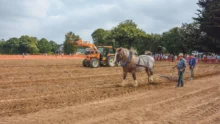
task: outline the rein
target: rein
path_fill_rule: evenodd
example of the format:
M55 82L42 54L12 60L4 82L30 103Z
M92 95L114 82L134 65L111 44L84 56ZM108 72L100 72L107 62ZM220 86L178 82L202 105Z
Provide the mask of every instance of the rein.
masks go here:
M138 64L135 65L138 66L147 68L147 66L141 65L140 64L140 59L142 58L139 58Z
M120 61L120 65L123 67L124 67L130 62L132 55L132 51L130 51L129 54L129 56L125 62L126 63L122 63L122 61Z

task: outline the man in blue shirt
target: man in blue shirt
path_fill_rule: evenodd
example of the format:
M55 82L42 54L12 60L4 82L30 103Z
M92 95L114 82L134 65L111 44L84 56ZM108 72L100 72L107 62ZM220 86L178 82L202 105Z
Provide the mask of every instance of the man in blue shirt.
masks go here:
M217 55L217 59L220 60L220 55Z
M184 74L186 66L186 61L183 57L183 53L181 53L180 52L179 57L180 58L176 66L173 67L177 67L178 71L178 83L176 87L181 87L179 86L183 87L184 86L184 82L183 77L184 79Z
M190 60L189 58L189 63L191 75L190 74L191 78L190 76L191 80L194 78L194 69L196 65L196 59L194 55L191 55Z

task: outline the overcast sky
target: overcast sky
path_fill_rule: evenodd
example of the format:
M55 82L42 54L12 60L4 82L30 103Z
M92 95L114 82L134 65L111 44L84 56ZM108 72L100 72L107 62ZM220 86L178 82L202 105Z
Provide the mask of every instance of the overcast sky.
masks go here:
M12 37L19 37L22 35L28 35L37 37L39 39L44 37L45 38L56 41L57 43L61 43L64 41L64 37L67 32L71 31L79 35L83 40L87 40L92 41L91 34L96 28L110 29L115 26L116 26L121 22L128 19L132 19L139 27L148 33L161 33L170 29L175 26L181 26L182 23L188 23L193 21L191 17L196 17L195 13L198 8L197 4L198 0L0 0L0 39L4 39L7 40Z

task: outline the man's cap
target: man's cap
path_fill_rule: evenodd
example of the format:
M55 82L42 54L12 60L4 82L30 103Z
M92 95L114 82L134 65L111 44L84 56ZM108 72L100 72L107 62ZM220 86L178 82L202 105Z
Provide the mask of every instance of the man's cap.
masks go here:
M145 54L149 55L153 54L149 51L145 51Z
M179 56L182 56L183 58L183 53L179 53L178 57Z

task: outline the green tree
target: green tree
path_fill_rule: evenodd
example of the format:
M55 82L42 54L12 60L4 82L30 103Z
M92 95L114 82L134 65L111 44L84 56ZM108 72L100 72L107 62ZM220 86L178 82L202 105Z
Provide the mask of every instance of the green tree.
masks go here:
M111 30L105 30L101 28L97 29L93 32L91 36L92 36L93 40L96 45L111 45L114 47L121 47L130 48L132 47L136 49L139 54L143 54L146 50L156 49L153 47L156 47L157 43L158 42L156 38L154 39L153 40L153 36L150 35L145 33L144 31L136 27L138 26L131 20L127 20L122 22Z
M59 47L59 45L55 42L51 40L49 43L51 47L51 52L55 53L56 51Z
M187 44L188 52L189 53L193 52L192 51L192 50L207 51L208 47L206 43L207 43L204 39L205 37L201 31L198 23L196 22L195 22L188 24L186 23L182 24L181 29L182 27L183 33L182 31L184 38L184 43Z
M162 39L161 39L165 47L169 53L176 54L176 55L180 52L187 53L187 45L188 44L184 43L184 40L183 29L179 28L180 27L177 27L173 28L167 32L164 32L162 35Z
M108 37L107 34L108 36L110 31L105 30L101 28L98 29L96 29L91 35L93 39L95 45L106 45L107 39L106 38Z
M6 53L11 54L18 54L19 52L20 40L17 38L11 38L5 42L4 47Z
M207 41L210 40L200 29L200 27L198 23L196 22L195 22L188 24L184 23L181 27L178 27L174 28L167 32L164 32L162 36L160 44L157 45L161 46L164 46L168 51L169 52L173 54L177 54L180 52L186 53L190 53L194 50L205 51L210 51L208 50L214 45Z
M127 20L123 22L122 22L117 26L112 29L111 32L111 36L114 40L115 39L117 47L125 47L129 48L133 45L137 44L137 41L143 38L144 37L146 37L146 33L142 30L136 27L138 26L131 20Z
M38 40L38 44L39 52L42 53L49 53L51 50L52 49L50 43L46 40L48 39L42 38L39 42Z
M1 40L0 41L0 54L6 53L4 51L5 40L3 39Z
M79 35L75 35L74 33L70 32L65 35L64 48L64 53L69 54L69 53L73 53L77 51L77 47L73 45L73 41L76 40L80 39Z
M201 31L205 32L209 38L206 39L210 39L206 41L209 42L209 47L210 45L213 52L217 51L220 52L220 17L220 1L218 0L199 0L199 2L197 3L201 9L199 10L198 11L198 16L197 18L193 18L200 24L200 27Z
M25 35L27 36L22 36L18 39L20 39L20 44L19 49L20 53L27 53L34 54L38 53L39 50L37 46L38 44L37 38L36 37L32 37Z
M39 50L36 44L29 44L28 47L28 52L32 54L35 54L39 52Z
M112 35L111 30L105 30L105 34L103 38L104 40L103 46L104 45L113 45L111 46L115 47L115 40Z
M161 40L162 36L159 34L150 34L152 38L150 44L149 42L150 49L149 50L154 53L158 53L162 51L158 50L159 46L164 46L164 44Z
M146 35L140 36L137 38L136 39L136 43L135 41L134 48L138 49L137 50L138 54L144 54L146 50L151 50L151 48L153 44L152 41L153 43L153 37L151 35L147 34Z

